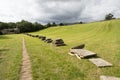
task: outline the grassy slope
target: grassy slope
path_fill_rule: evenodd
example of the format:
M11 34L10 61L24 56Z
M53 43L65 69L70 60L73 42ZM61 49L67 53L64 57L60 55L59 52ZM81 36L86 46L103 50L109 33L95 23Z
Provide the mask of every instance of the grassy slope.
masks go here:
M62 38L65 42L67 45L68 46L60 47L55 47L49 44L43 42L38 39L27 37L26 38L27 47L31 57L33 70L33 75L35 80L79 80L99 80L99 76L102 75L107 75L116 76L120 77L120 36L119 38L120 30L120 20L113 20L111 21L99 22L87 24L76 25L61 27L54 27L37 32L31 34L36 34L48 36L46 37L54 39L58 38ZM86 46L85 48L92 51L97 53L99 57L100 57L110 62L114 65L113 67L105 68L98 68L86 59L80 60L79 60L75 57L73 57L67 54L68 53L70 48L80 44L85 42Z
M21 50L22 45L20 44L22 44L21 37L20 35L7 35L3 36L0 36L0 80L19 80L20 65L21 61L21 54L22 48Z

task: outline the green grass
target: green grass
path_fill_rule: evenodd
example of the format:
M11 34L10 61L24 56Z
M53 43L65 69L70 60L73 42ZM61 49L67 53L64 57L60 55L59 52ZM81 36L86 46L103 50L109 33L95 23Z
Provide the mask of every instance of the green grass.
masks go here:
M63 26L53 27L36 32L32 33L33 34L37 34L47 36L45 37L54 39L58 38L62 38L68 46L56 47L50 44L45 43L39 39L30 37L24 35L26 44L30 57L32 64L32 71L34 80L99 80L99 75L104 75L120 77L120 36L119 38L120 30L120 20L112 20L110 21L98 22L86 24L80 24L67 26ZM15 35L6 35L0 36L0 80L19 80L21 64L22 52L22 35L17 35L13 34ZM114 67L98 68L93 64L86 59L79 60L74 56L70 56L68 53L71 47L73 47L83 43L86 45L85 49L90 50L96 53L100 57L112 63Z
M5 36L0 36L0 80L19 80L20 69L21 65L20 67L21 61L21 57L22 47L21 43L22 45L22 41L21 41L22 39L20 35L3 35Z
M50 44L45 43L38 39L25 36L27 46L31 59L32 63L32 67L34 80L99 80L99 76L101 75L105 75L114 76L120 77L120 36L119 38L120 30L120 20L112 20L110 21L98 22L86 24L81 24L69 26L63 26L53 27L40 31L32 33L33 34L37 34L47 36L45 37L54 39L58 38L62 38L65 42L67 45L68 46L59 47L55 47ZM97 53L98 56L112 63L113 65L113 67L102 68L98 68L93 64L86 59L79 60L74 56L70 56L68 53L70 48L77 45L81 44L83 43L86 45L85 49L87 49Z

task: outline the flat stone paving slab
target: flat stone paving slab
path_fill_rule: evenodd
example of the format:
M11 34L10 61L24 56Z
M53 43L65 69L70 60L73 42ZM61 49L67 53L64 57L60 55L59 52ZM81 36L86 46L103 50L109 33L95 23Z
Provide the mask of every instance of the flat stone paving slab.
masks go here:
M94 59L89 59L89 61L90 61L98 67L108 67L112 66L112 64L100 58L92 58Z
M78 57L83 58L93 56L97 55L96 54L96 53L83 49L71 49L70 51L73 55L73 53Z
M120 78L108 76L102 76L104 75L100 76L100 80L120 80Z
M81 44L81 45L76 46L70 49L83 49L85 46L85 44Z

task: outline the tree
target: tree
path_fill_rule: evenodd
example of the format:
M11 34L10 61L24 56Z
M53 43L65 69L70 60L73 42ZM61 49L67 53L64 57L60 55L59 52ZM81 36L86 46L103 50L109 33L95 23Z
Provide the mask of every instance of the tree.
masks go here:
M12 22L9 22L8 25L9 28L16 28L16 24Z
M1 21L0 24L0 30L4 29L3 23Z
M4 35L3 34L0 30L0 35Z
M64 26L64 24L62 23L60 23L59 26Z
M39 23L36 22L33 24L35 32L37 30L39 30L46 28L45 27Z
M53 21L52 26L56 26L58 25L54 22Z
M47 27L51 27L52 26L51 23L47 23L46 26Z
M20 32L30 32L34 30L33 24L30 22L23 20L21 22L17 22L16 26L17 24L17 26L20 30Z
M1 22L0 23L0 30L7 29L9 28L7 23Z
M113 17L114 15L110 13L105 16L105 20L109 20L113 19Z
M83 24L82 20L80 23L81 24Z

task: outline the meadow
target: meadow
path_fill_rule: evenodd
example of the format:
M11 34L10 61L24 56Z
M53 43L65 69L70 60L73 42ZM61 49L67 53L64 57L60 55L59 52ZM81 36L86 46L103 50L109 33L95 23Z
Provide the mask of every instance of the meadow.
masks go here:
M37 38L33 38L25 36L26 42L26 43L30 57L31 57L33 74L34 80L99 80L100 75L103 75L120 77L120 36L119 38L120 30L120 20L113 20L109 21L99 22L84 24L79 24L67 26L50 27L50 28L40 31L32 33L30 34L38 35L42 35L47 37L48 38L56 39L58 38L62 38L65 42L67 45L68 46L56 47L51 44L48 44L44 42ZM68 53L70 49L71 48L80 44L83 44L84 42L85 46L86 44L85 49L95 52L98 56L109 62L113 64L113 67L99 68L98 68L93 64L86 59L79 60L74 56L70 56Z
M30 37L25 35L21 34L6 35L0 36L0 80L19 80L20 72L21 68L22 50L22 37L26 38L25 39L26 46L29 54L32 66L32 72L34 80L99 80L100 75L103 75L120 77L120 36L119 38L120 30L120 20L111 20L109 21L97 22L85 24L79 24L64 26L51 27L37 32L33 32L29 34L47 36L45 37L54 39L61 38L62 38L66 44L66 46L56 47L51 44L46 43L37 38ZM99 68L86 59L79 59L75 57L77 56L70 56L68 53L70 49L71 48L81 44L85 44L85 49L95 52L98 56L107 61L113 64L113 65L114 66L110 67Z
M21 35L17 35L15 34L13 35L6 35L0 36L0 80L19 80L21 65L21 61L22 55L21 56L22 50L22 43L21 39L22 41Z

